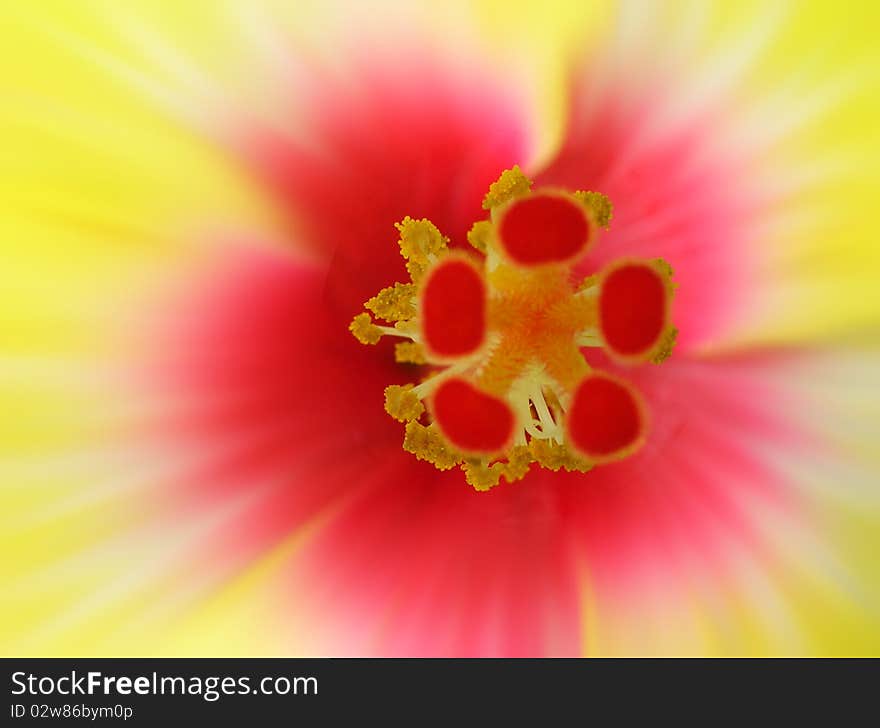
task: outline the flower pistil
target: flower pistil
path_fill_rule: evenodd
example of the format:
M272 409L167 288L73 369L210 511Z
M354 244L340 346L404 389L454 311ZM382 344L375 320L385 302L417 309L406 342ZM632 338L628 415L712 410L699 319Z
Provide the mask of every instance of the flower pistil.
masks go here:
M426 367L420 383L389 386L385 392L385 411L405 425L404 449L441 470L461 466L467 481L478 490L488 490L503 478L510 483L523 478L533 463L552 470L587 471L595 465L625 458L638 449L646 437L647 411L640 395L623 379L590 367L580 348L602 346L612 359L625 364L660 363L670 355L677 333L669 318L674 286L670 264L658 259L623 258L579 281L572 271L610 223L613 212L610 200L599 192L536 188L516 166L492 184L482 204L490 216L475 223L467 236L474 253L449 249L449 241L430 220L407 218L395 225L411 282L393 284L368 300L349 328L363 344L375 344L384 336L400 337L394 353L398 362Z

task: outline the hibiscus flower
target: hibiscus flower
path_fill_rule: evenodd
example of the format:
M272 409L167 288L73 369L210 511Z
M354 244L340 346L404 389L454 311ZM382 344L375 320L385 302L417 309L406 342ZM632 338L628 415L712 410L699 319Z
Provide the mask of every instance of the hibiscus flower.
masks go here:
M13 444L10 473L43 492L11 499L8 549L46 545L9 574L16 614L12 650L219 652L422 656L860 652L878 648L876 493L877 325L868 193L877 180L876 81L860 72L877 59L868 32L836 74L824 55L792 55L820 39L831 6L809 4L809 22L777 13L622 3L600 11L553 3L541 28L515 4L306 7L289 15L272 4L188 4L175 10L68 4L56 19L21 8L13 14L29 59L45 52L43 66L22 73L8 156L41 194L5 180L18 211L10 233L35 245L9 266L9 310L24 314L20 344L18 378L34 385L15 410L36 444ZM112 625L99 637L82 627L109 613ZM31 402L52 393L45 421ZM58 457L44 454L58 431Z

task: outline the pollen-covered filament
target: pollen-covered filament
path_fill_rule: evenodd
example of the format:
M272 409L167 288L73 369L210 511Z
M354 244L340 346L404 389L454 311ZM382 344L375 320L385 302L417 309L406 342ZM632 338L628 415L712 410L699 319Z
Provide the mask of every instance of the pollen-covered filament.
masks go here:
M394 356L400 363L423 366L420 383L388 386L384 405L389 414L405 424L404 449L444 470L460 465L470 485L486 491L504 478L510 483L523 477L534 463L553 470L588 471L593 465L621 459L635 452L646 437L647 411L638 393L623 379L590 369L581 347L602 346L612 359L628 364L663 361L671 352L676 332L669 319L673 288L671 267L663 260L623 259L579 281L572 271L611 220L611 201L595 191L532 190L532 184L515 166L491 186L484 203L490 218L476 222L467 239L479 255L449 250L448 241L430 221L407 218L396 225L411 281L390 286L369 300L349 328L362 344L375 344L384 336L399 337Z

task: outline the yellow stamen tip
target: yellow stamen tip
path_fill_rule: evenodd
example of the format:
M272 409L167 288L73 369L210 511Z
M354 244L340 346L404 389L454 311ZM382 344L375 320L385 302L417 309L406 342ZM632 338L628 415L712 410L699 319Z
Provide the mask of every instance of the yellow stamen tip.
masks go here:
M462 464L462 469L465 475L466 482L479 492L484 492L488 491L499 483L502 473L501 463L496 463L491 466L488 466L479 461L470 461Z
M412 342L400 342L395 347L395 362L419 365L423 365L427 363L426 356L423 347L419 344Z
M448 245L448 240L431 221L425 218L418 221L408 216L401 222L394 224L400 234L399 244L401 254L410 264L414 264L413 268L418 271L422 271L431 261L446 250ZM414 269L410 269L411 276ZM413 280L417 279L413 275Z
M672 353L678 332L678 328L670 327L663 335L650 359L653 364L660 364L670 357Z
M529 449L535 461L543 467L557 472L561 467L570 472L575 471L585 473L593 467L589 462L572 453L565 445L546 439L532 439L529 444Z
M414 386L410 384L405 385L390 385L385 390L385 411L400 422L404 422L418 419L424 413L425 408L413 390Z
M431 463L439 470L448 470L459 464L463 459L461 454L451 449L437 430L432 426L425 427L415 420L411 420L406 425L403 449L412 454L418 459Z
M369 313L361 313L354 317L349 327L349 329L358 341L363 344L375 344L382 338L382 331L373 323Z
M671 281L674 276L674 271L672 267L665 259L657 258L654 263L658 272L665 277L667 286L670 292L678 285Z
M406 268L411 280L416 283L420 282L428 268L428 264L421 263L414 261L408 261L406 264Z
M497 181L491 184L482 204L483 209L490 210L529 193L532 183L521 171L517 164L514 167L503 172Z
M415 316L416 312L414 301L416 294L416 285L397 283L393 286L385 288L365 303L366 308L378 317L390 322L394 322L411 319Z
M462 469L465 475L466 482L480 492L485 492L497 485L502 477L510 484L522 479L528 473L531 464L534 460L528 446L516 446L508 452L506 461L499 461L489 465L479 460L467 460L462 465Z
M467 239L470 245L483 254L487 252L489 242L492 232L492 222L485 220L475 222L471 229L467 234Z
M613 206L610 199L606 196L598 192L588 191L578 191L573 194L588 210L594 222L600 227L607 230L613 217Z
M504 472L504 476L508 483L512 483L523 478L528 473L531 463L534 462L534 458L528 447L520 445L513 448L508 455L508 460L505 466Z

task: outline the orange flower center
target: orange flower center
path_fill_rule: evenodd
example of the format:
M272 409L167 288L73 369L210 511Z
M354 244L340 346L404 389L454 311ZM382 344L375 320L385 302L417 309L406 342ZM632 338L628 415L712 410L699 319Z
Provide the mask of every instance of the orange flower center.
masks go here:
M480 256L448 249L448 241L430 221L407 218L398 225L401 249L412 281L381 290L354 319L349 329L362 343L373 344L386 334L402 338L396 349L397 361L431 366L429 375L418 384L387 387L385 409L405 425L404 449L443 470L460 465L470 485L486 491L504 478L510 483L523 477L534 463L555 470L562 468L585 472L596 464L616 460L635 452L646 437L646 411L639 395L624 380L591 369L580 349L602 345L613 359L626 363L661 362L670 354L676 333L669 320L669 306L673 291L672 270L663 260L624 259L578 282L572 269L611 221L611 203L601 194L550 189L531 191L531 182L515 167L503 173L483 200L490 219L476 222L467 238Z

